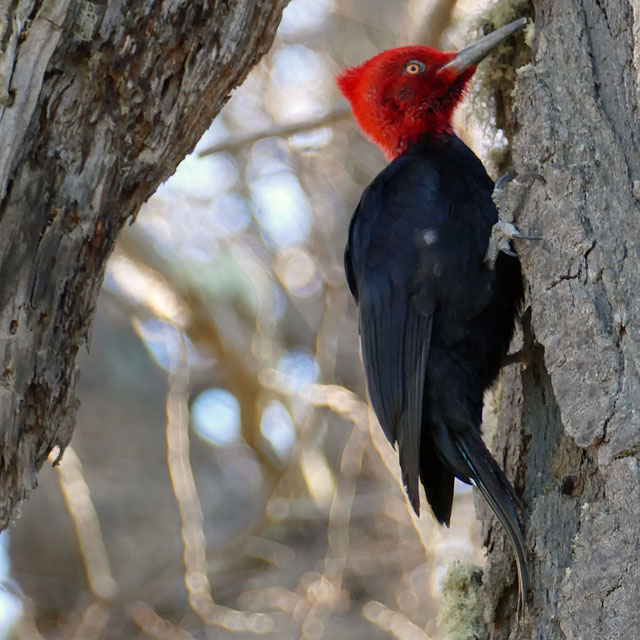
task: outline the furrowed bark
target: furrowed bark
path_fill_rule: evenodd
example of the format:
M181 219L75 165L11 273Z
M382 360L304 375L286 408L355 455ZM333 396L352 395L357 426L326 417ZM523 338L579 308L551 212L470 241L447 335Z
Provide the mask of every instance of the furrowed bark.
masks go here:
M637 637L640 626L640 567L637 560L640 549L640 380L638 376L640 359L640 131L638 127L640 96L640 8L622 0L537 1L532 63L518 69L514 119L513 158L516 171L536 171L545 177L546 185L533 184L515 221L522 232L543 237L540 242L519 242L518 247L529 288L528 310L523 324L525 339L532 347L530 362L523 370L509 366L504 375L497 451L524 494L532 579L529 619L517 627L511 590L504 591L505 578L513 569L506 560L490 561L486 575L486 609L491 638L581 639L623 639Z
M75 408L76 353L88 336L92 314L107 258L122 227L193 147L227 99L231 89L238 85L271 44L286 0L240 0L233 2L138 0L95 1L75 0L12 0L0 16L0 296L1 381L0 390L0 530L8 525L17 505L36 484L37 472L54 446L64 450L73 433Z

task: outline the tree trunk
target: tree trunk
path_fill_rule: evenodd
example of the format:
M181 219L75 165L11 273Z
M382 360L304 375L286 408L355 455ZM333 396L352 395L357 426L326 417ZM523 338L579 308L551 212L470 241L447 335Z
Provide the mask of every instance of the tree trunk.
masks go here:
M624 0L538 1L532 63L518 70L512 161L517 171L536 171L546 178L546 185L536 183L522 195L524 202L515 219L520 229L543 240L517 244L529 290L523 327L525 342L531 348L527 366L506 368L502 386L500 443L495 447L523 496L532 579L529 614L520 626L516 623L514 590L503 586L514 569L506 559L490 562L486 575L486 609L491 638L516 638L609 640L640 637L640 467L638 456L640 445L640 303L640 131L639 124L640 7Z
M106 260L123 225L194 146L230 94L271 44L286 0L237 0L233 2L136 0L14 0L4 4L0 42L0 334L3 343L0 394L0 428L2 436L0 455L0 529L6 528L20 500L35 486L37 472L53 448L65 449L73 433L75 409L76 354L87 335Z

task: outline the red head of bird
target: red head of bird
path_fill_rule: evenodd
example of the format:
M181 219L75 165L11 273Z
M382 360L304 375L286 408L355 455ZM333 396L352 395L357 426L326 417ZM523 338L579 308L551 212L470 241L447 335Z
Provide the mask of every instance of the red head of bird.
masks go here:
M425 135L437 135L451 132L453 111L460 101L475 70L475 65L511 34L524 26L526 19L519 19L486 36L458 53L445 53L426 46L408 46L385 51L358 66L344 70L336 79L339 89L349 102L355 118L363 132L382 148L389 159L396 157Z

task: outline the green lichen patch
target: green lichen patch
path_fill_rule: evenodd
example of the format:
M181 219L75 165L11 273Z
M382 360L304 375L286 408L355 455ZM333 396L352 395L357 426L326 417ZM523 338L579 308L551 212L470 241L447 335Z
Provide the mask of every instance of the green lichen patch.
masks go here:
M482 584L482 569L473 563L464 562L456 562L451 564L442 582L442 587L444 604L438 618L439 625L443 628L445 640L485 640L489 637L486 628L482 622L482 612L480 598L480 591Z

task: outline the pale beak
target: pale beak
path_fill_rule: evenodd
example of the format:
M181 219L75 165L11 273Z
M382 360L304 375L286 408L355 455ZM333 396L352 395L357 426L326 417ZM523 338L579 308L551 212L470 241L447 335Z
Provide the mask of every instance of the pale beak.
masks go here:
M499 45L514 33L524 27L527 21L526 18L520 18L500 28L461 50L455 58L441 68L441 71L446 70L460 73L479 62L487 56Z

